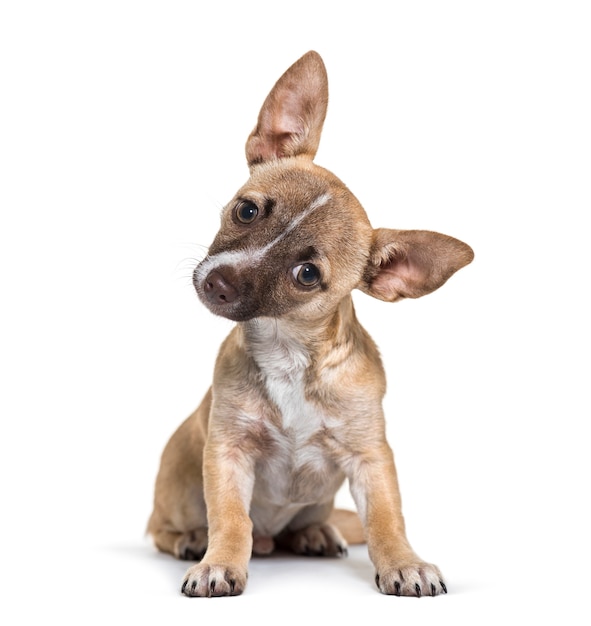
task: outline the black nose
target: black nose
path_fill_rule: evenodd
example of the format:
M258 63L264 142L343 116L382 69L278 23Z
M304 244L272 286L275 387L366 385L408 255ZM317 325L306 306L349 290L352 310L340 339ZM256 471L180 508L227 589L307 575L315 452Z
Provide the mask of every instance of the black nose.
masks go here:
M217 270L213 270L206 278L203 287L205 295L210 302L218 305L232 302L237 298L238 293L235 287Z

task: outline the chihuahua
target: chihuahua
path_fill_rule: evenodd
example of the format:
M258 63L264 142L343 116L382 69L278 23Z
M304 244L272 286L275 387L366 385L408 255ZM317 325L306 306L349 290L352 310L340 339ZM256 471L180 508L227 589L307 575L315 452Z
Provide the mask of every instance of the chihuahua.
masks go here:
M194 270L193 283L200 299L212 313L237 322L219 350L211 385L198 409L174 432L163 453L155 487L154 508L147 528L157 548L180 559L197 561L184 575L182 594L202 597L239 595L244 591L251 554L270 554L276 547L304 555L345 556L348 543L367 543L378 589L385 594L408 596L438 595L448 591L439 569L416 556L407 539L393 454L386 440L382 401L386 388L384 371L376 345L356 318L351 294L354 288L386 302L423 296L442 286L452 274L473 260L471 247L449 236L424 230L373 229L360 203L338 177L314 163L328 104L327 74L321 56L310 50L279 78L264 102L257 123L245 146L250 178L222 211L221 226L205 258ZM334 496L347 478L357 512L333 510Z

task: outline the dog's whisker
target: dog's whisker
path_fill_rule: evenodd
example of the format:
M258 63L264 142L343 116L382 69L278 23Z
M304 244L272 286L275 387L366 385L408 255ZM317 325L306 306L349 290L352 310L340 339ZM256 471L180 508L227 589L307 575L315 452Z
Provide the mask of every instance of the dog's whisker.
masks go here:
M185 281L191 286L193 283L193 277L194 271L197 266L207 255L208 247L200 244L187 244L194 248L200 248L201 253L199 257L193 256L183 258L177 263L174 269L174 273L178 279Z

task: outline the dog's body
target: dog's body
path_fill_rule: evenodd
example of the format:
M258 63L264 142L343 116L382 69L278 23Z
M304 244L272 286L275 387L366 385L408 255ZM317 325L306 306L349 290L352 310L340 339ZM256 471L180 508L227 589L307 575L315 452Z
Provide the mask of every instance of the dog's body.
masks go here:
M188 596L237 595L244 590L251 553L268 554L277 545L300 554L345 555L348 541L365 541L377 572L375 581L383 593L401 595L436 595L447 590L438 569L418 558L406 540L393 455L386 441L382 401L385 390L385 377L377 347L356 319L350 292L356 288L385 301L421 296L440 287L452 274L472 260L472 249L458 240L429 231L373 230L361 205L337 177L313 163L327 107L327 77L321 58L310 51L284 73L268 96L245 148L251 176L222 213L222 225L205 259L196 267L193 278L198 294L212 312L239 322L219 349L212 386L197 411L184 422L166 446L156 484L154 509L148 527L158 548L179 558L201 560L187 571L181 590ZM333 497L347 478L364 530L342 512L333 512Z

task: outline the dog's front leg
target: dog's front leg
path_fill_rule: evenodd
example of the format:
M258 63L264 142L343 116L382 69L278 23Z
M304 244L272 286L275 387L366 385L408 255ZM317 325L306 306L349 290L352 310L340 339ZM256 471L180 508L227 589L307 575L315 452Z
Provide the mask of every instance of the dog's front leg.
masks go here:
M211 431L204 450L204 488L208 517L208 548L201 562L193 566L186 572L182 586L182 592L189 596L205 597L238 595L242 593L246 585L248 564L252 551L252 523L248 513L254 484L254 458L239 446L233 445L221 436L217 436Z
M436 566L422 561L414 552L407 539L401 508L401 501L393 455L388 443L384 442L380 447L359 458L349 476L351 491L366 531L369 555L376 568L376 583L380 591L385 594L410 596L435 595L448 592L441 574Z

